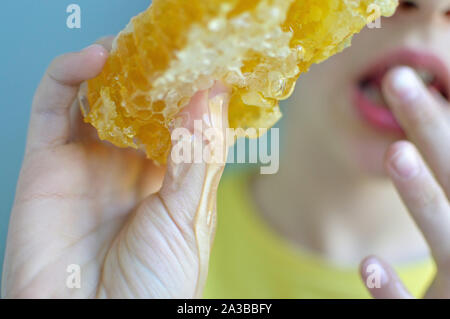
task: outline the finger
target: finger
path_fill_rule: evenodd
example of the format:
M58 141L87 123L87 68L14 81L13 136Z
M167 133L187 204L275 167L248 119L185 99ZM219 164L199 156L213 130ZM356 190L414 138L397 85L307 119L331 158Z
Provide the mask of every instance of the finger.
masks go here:
M169 157L167 171L160 193L161 198L165 201L177 205L172 211L185 212L185 215L180 215L183 224L191 224L194 212L198 209L199 200L205 191L211 192L210 197L215 199L215 194L226 159L226 149L221 149L226 146L218 144L217 151L222 152L217 161L206 154L207 143L204 139L206 131L213 126L220 129L220 133L225 137L225 130L228 126L227 106L228 100L228 93L226 88L219 84L214 87L208 92L201 92L194 97L191 102L182 112L180 116L182 123L178 123L176 128L172 132L174 146ZM185 156L187 152L181 152L182 147L190 153ZM198 123L201 123L202 132L199 131Z
M449 105L448 101L442 95L437 89L433 88L431 88L430 91L435 100L439 103L441 107L448 107ZM450 119L448 115L447 117L447 123L449 119Z
M80 100L75 100L71 107L71 134L70 141L93 141L91 140L99 141L98 134L95 128L91 125L86 125L83 119L83 116L80 109ZM114 36L106 36L97 40L95 43L100 45L104 48L109 52L111 51L114 38ZM84 90L81 95L88 94ZM83 90L82 86L79 90ZM83 88L85 90L88 88Z
M112 50L113 42L115 38L115 36L106 36L97 40L96 43L102 45L108 52Z
M405 131L408 137L419 149L432 170L443 187L448 197L450 198L450 127L449 122L441 102L433 97L433 96L414 72L411 68L403 67L391 71L385 78L383 84L383 91L396 117Z
M443 266L450 258L450 205L441 187L434 178L416 149L410 142L397 142L388 151L386 157L386 168L408 210L425 237L429 245L438 266Z
M201 191L203 187L204 173L208 165L223 168L226 160L224 156L216 161L212 158L207 158L208 152L199 153L200 147L195 147L201 145L203 151L206 151L207 143L205 135L208 129L212 127L218 128L223 137L225 137L225 130L228 126L227 106L228 100L228 89L220 84L216 84L210 91L204 91L195 95L188 106L184 108L178 119L181 120L172 131L173 142L174 146L168 160L168 171L161 190L161 196L167 197L168 200L179 198L178 194L182 196L190 193L194 189L190 183L195 180L199 180L198 184L197 191ZM180 152L184 146L189 146L177 142L182 141L180 137L190 137L190 154ZM190 200L197 196L193 196L186 202L193 203L197 201ZM193 180L187 176L192 174ZM220 147L216 151L223 151ZM181 155L191 155L189 156L179 156Z
M163 218L170 224L174 225L177 234L183 236L183 241L188 245L182 250L196 252L199 264L197 288L193 295L199 298L205 282L209 260L209 254L215 229L215 205L217 189L226 161L226 146L224 142L225 131L228 126L228 111L229 92L227 87L217 83L211 90L197 93L175 121L172 130L172 139L173 147L168 159L167 171L160 191L142 202L147 209L141 210L134 220L135 227L143 228L137 233L147 234L149 229L143 221L158 218ZM222 136L211 137L211 131ZM171 238L176 241L173 233Z
M93 78L99 74L107 58L107 52L101 45L93 45L79 52L66 54L56 58L51 64L45 74L36 92L33 102L30 119L27 147L27 152L34 150L60 145L65 143L69 137L70 127L70 108L76 96L80 84L84 81Z
M412 296L405 287L394 270L385 262L374 256L368 256L360 263L360 274L366 287L369 291L373 298L380 299L409 299L413 298Z

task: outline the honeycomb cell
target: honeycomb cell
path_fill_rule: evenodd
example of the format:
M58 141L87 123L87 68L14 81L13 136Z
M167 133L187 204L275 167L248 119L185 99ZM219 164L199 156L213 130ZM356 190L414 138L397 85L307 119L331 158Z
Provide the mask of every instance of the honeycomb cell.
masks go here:
M280 118L279 101L288 98L293 92L296 80L314 64L318 63L339 52L349 45L353 34L358 32L372 19L393 14L398 0L177 0L154 0L148 9L132 19L128 25L116 38L109 58L101 74L87 83L89 109L84 108L85 120L96 128L101 139L107 140L120 147L142 148L149 158L164 164L171 147L169 128L177 114L197 91L210 88L217 79L232 88L232 95L229 108L229 123L232 128L271 128Z

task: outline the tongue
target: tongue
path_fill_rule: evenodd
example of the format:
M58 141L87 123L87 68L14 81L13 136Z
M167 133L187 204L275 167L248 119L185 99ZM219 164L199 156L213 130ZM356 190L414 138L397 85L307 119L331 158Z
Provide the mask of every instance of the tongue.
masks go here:
M371 101L374 106L382 108L387 108L387 104L381 91L381 87L374 82L372 82L367 84L362 87L362 90L365 96Z

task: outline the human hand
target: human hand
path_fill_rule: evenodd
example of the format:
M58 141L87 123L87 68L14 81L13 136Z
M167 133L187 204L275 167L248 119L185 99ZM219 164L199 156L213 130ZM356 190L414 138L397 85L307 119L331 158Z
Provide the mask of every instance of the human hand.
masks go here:
M91 297L120 298L184 298L201 297L204 282L206 278L209 251L215 228L215 205L216 191L225 163L175 164L169 160L167 168L156 166L141 153L130 149L120 149L98 139L94 129L82 121L76 97L81 83L98 75L107 59L108 50L97 44L79 52L66 54L54 59L43 78L33 100L25 155L11 214L2 284L2 296L12 298L86 298ZM184 124L191 128L193 120L209 118L210 123L217 126L217 118L222 121L222 130L227 127L228 89L217 83L211 90L198 92L183 111L189 120ZM67 267L73 264L80 266L80 289L71 289L65 284L68 277ZM212 104L221 107L223 113L213 115ZM111 46L111 39L101 41L106 47Z
M403 201L428 243L437 267L437 274L425 297L430 298L450 298L450 144L450 104L437 93L433 95L411 69L403 67L391 71L384 80L383 87L383 92L392 110L405 132L409 141L397 142L388 150L385 161L386 170L394 183ZM361 276L366 283L369 275L365 270L370 265L376 264L381 271L381 287L369 289L373 297L386 299L395 298L412 298L392 268L385 262L374 256L369 256L361 264Z

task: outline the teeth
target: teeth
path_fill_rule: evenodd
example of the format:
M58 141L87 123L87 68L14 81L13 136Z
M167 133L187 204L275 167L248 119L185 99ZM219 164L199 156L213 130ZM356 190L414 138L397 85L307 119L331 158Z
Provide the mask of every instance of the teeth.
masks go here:
M435 80L435 75L429 71L424 69L416 69L416 71L419 76L425 84L430 84L434 82Z
M383 97L380 91L376 86L371 85L364 87L364 93L371 101L375 102L376 105L383 106L385 105L385 102Z

